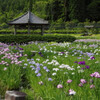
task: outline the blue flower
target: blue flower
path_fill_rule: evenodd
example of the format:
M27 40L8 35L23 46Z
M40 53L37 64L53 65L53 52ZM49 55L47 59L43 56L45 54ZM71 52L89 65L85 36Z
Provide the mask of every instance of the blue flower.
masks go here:
M41 55L43 53L39 52L37 53Z
M19 50L25 50L23 48L19 48Z
M38 67L40 67L40 64L38 63L34 64Z
M40 70L40 67L37 67L36 70Z
M26 66L29 64L25 63L23 64Z
M34 66L32 65L29 67L34 68Z
M50 70L48 69L46 69L46 72L50 72Z
M40 77L41 75L41 73L38 73L36 76Z
M48 78L48 81L53 81L53 79L52 78Z
M38 73L39 71L40 70L36 70L35 73Z
M46 70L48 68L45 66L42 68Z

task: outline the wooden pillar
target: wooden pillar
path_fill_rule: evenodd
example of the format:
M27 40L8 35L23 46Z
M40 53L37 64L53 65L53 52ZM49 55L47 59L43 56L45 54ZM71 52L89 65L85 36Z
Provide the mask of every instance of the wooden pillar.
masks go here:
M28 34L30 34L30 25L28 23Z
M43 35L44 31L44 27L45 26L41 25L41 35Z
M14 35L16 35L16 25L14 25Z

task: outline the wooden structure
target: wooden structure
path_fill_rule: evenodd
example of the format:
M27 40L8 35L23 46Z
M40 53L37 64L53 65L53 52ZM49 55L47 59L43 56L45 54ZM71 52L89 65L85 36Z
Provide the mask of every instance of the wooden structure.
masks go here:
M100 26L96 24L97 25L88 25L84 26L87 30L87 34L91 33L90 32L90 31L95 34L98 34L99 33L99 29L97 28L100 28Z
M87 25L83 27L90 29L95 27L94 26L94 25Z
M29 11L28 12L21 16L17 18L12 21L11 21L7 24L12 25L14 25L14 34L16 34L16 29L18 26L23 27L27 26L28 30L28 35L30 32L31 26L39 26L41 29L41 34L43 35L44 30L44 26L47 25L48 25L48 21L45 20L38 17Z

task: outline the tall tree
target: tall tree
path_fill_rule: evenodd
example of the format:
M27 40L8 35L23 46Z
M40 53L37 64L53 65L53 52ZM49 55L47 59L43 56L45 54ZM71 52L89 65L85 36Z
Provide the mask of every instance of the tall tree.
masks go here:
M53 0L52 2L48 2L47 6L48 10L47 8L48 15L50 15L51 19L55 21L62 17L63 8L62 1L60 0Z
M85 15L86 9L85 0L70 0L69 3L69 9L70 13L69 16L71 20L76 19L78 19L80 21L84 21L85 19Z
M87 9L88 13L88 18L91 20L99 21L100 19L100 0L94 0L88 5Z
M33 5L33 0L29 0L29 10L32 11Z
M68 21L69 19L69 15L68 17L69 11L69 0L62 0L63 8L64 20L64 21Z

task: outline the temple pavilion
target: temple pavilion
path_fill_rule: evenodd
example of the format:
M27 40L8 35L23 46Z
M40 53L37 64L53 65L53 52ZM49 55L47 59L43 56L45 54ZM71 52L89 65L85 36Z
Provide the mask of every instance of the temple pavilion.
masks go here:
M36 15L29 11L27 12L23 15L13 20L8 23L10 25L14 25L14 34L16 34L16 31L18 27L22 28L20 27L27 28L28 29L28 33L30 33L30 28L31 30L33 26L36 27L42 28L41 29L41 35L43 35L44 30L44 26L47 25L48 25L48 21L45 20L36 16Z

